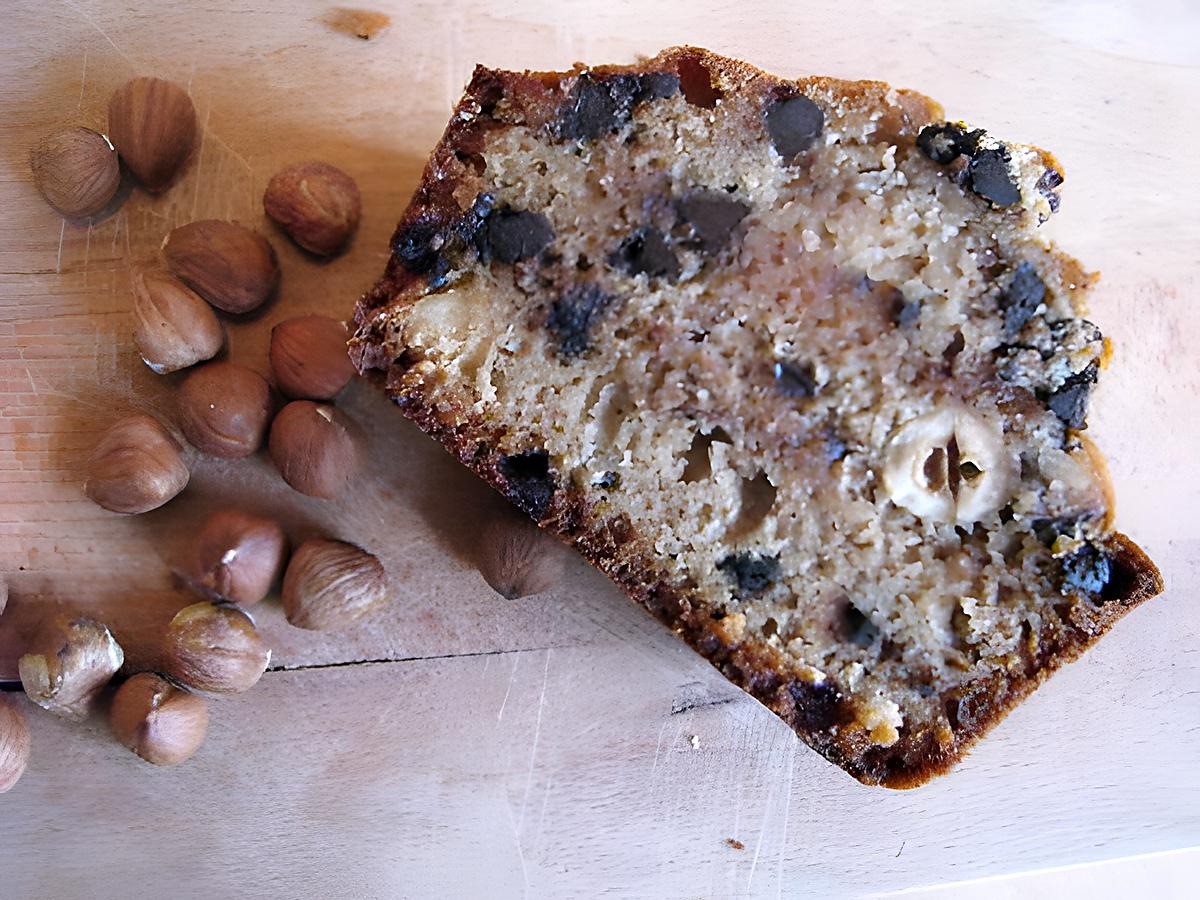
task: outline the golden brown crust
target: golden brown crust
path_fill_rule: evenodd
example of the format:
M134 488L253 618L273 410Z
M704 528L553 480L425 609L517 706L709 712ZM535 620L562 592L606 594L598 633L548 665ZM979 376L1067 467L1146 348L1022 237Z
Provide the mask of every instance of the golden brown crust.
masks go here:
M1127 611L1162 590L1161 576L1145 554L1124 535L1112 534L1106 546L1115 570L1098 617L1070 621L1036 645L1028 644L1005 675L978 679L942 697L951 729L915 724L888 748L872 743L854 723L854 709L834 682L814 682L768 644L740 640L736 627L710 613L692 583L666 575L651 544L620 516L601 517L583 491L572 485L556 485L538 523L571 545L741 687L761 701L823 755L865 783L904 788L917 786L951 767L965 751L1054 670L1079 655ZM504 475L503 426L482 421L476 415L430 401L430 381L445 375L390 353L389 315L421 298L425 280L400 262L400 247L396 251L381 281L358 304L352 354L360 371L373 373L404 414L497 490L519 501L520 489ZM509 73L477 68L397 230L397 241L422 222L441 224L461 215L479 180L470 156L487 124L476 115L499 95L521 104L525 121L547 121L552 114L556 87L583 69L565 73ZM942 108L917 92L894 91L884 83L811 78L790 82L770 76L747 64L694 48L679 46L634 66L595 67L594 72L675 72L684 81L708 78L711 90L733 90L757 81L764 88L791 84L820 89L885 111L884 134L914 136L924 124L942 119ZM1094 279L1069 256L1053 251L1065 283L1082 290ZM1045 167L1061 172L1052 155L1038 151Z

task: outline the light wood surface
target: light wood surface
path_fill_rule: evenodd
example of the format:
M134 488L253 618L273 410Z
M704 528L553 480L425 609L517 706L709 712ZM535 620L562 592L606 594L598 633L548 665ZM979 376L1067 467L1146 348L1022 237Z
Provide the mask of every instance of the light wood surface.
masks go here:
M115 745L100 720L75 727L29 708L35 754L24 780L0 801L0 897L849 896L968 882L962 892L996 893L996 877L1083 864L1031 884L1080 886L1094 868L1098 897L1128 881L1170 895L1196 870L1200 831L1200 398L1196 104L1200 99L1200 8L1188 2L873 3L848 13L844 3L585 3L373 2L392 22L369 42L347 35L328 4L17 2L0 12L0 563L13 595L0 623L0 681L11 678L26 635L52 608L80 608L112 624L135 666L151 660L154 630L189 599L172 585L167 563L205 512L229 502L283 516L294 538L325 532L375 549L390 571L393 604L373 620L342 636L291 630L272 599L256 609L275 654L272 669L252 693L213 704L211 736L192 762L157 771ZM504 506L364 385L351 385L338 402L370 430L370 473L336 504L290 493L263 458L228 463L195 456L192 485L166 508L138 518L114 517L82 498L81 466L104 423L130 409L170 415L173 379L153 376L137 359L130 335L129 266L150 259L168 229L199 217L236 218L271 235L285 271L279 298L254 321L229 325L231 357L263 371L270 325L315 310L343 317L384 266L390 232L474 62L530 69L629 60L678 42L705 45L780 73L879 78L924 91L996 134L1052 148L1068 170L1064 210L1046 229L1068 250L1105 273L1091 313L1118 348L1090 420L1120 496L1119 522L1161 565L1169 589L1019 708L956 772L915 793L863 788L819 757L567 551L555 548L564 576L551 592L511 602L492 593L474 567L478 529ZM56 124L103 126L109 92L134 74L169 76L189 86L204 137L186 177L159 199L134 191L117 214L88 228L61 223L28 182L27 149ZM356 176L365 196L363 228L347 256L322 266L304 257L266 223L259 204L266 181L285 162L326 159Z

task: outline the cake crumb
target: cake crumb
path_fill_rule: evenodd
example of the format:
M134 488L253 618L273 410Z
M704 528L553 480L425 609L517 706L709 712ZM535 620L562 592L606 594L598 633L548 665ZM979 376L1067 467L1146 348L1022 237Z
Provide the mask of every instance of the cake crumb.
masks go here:
M725 839L724 843L735 850L744 850L744 843L734 838L730 837Z
M693 734L689 736L689 743L693 749L700 749L700 739L698 735Z

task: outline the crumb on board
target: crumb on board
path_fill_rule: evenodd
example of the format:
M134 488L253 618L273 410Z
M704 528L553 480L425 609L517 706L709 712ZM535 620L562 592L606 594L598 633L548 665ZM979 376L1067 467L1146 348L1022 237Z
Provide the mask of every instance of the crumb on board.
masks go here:
M740 841L731 837L725 839L724 843L735 850L744 850L744 844Z
M700 745L700 739L698 735L693 734L689 736L689 743L693 749L699 749Z
M338 7L331 10L321 21L333 29L364 40L369 40L377 36L390 25L390 17L384 13L368 10Z

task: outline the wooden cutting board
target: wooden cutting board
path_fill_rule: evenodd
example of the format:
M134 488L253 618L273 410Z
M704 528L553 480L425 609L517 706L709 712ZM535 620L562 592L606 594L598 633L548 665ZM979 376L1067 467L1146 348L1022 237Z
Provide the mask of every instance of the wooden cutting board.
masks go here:
M197 756L179 769L155 770L114 744L100 720L74 727L29 708L35 756L18 788L0 798L0 897L309 897L486 896L845 896L1028 873L1035 890L1128 883L1166 891L1200 861L1200 465L1197 143L1200 90L1200 8L1191 3L877 2L848 13L843 3L585 3L375 2L389 26L368 40L353 36L355 17L316 1L271 5L23 0L6 3L0 21L0 561L13 595L0 624L0 680L15 678L15 659L34 624L55 608L83 609L112 624L135 665L149 656L153 632L189 599L170 582L168 562L206 512L228 502L282 516L295 539L322 532L372 547L389 568L393 603L373 620L341 636L291 630L271 599L255 611L274 652L273 668L250 694L213 703L210 737ZM338 402L371 432L369 473L338 503L310 500L286 489L263 457L227 463L195 456L191 486L168 507L141 517L114 517L82 498L81 467L104 424L133 409L171 416L174 379L154 376L138 361L131 339L129 267L153 259L167 230L200 217L234 218L272 235L284 272L279 298L255 320L229 326L230 357L263 371L270 325L308 311L344 316L385 265L388 236L473 64L558 69L575 61L624 62L677 42L704 45L780 73L879 78L924 91L1000 135L1053 148L1068 170L1064 209L1046 230L1104 276L1091 312L1118 349L1091 416L1121 499L1119 521L1161 564L1169 589L1023 705L955 773L911 794L862 787L828 764L566 550L552 549L563 576L552 591L512 602L492 593L475 569L477 533L504 505L364 385L351 385ZM65 224L40 201L28 180L28 147L55 125L102 126L111 89L137 73L169 77L189 86L204 130L189 173L162 198L134 191L117 214L88 228ZM314 157L338 164L356 177L365 195L363 228L347 256L316 265L270 228L260 209L265 181L284 164Z

